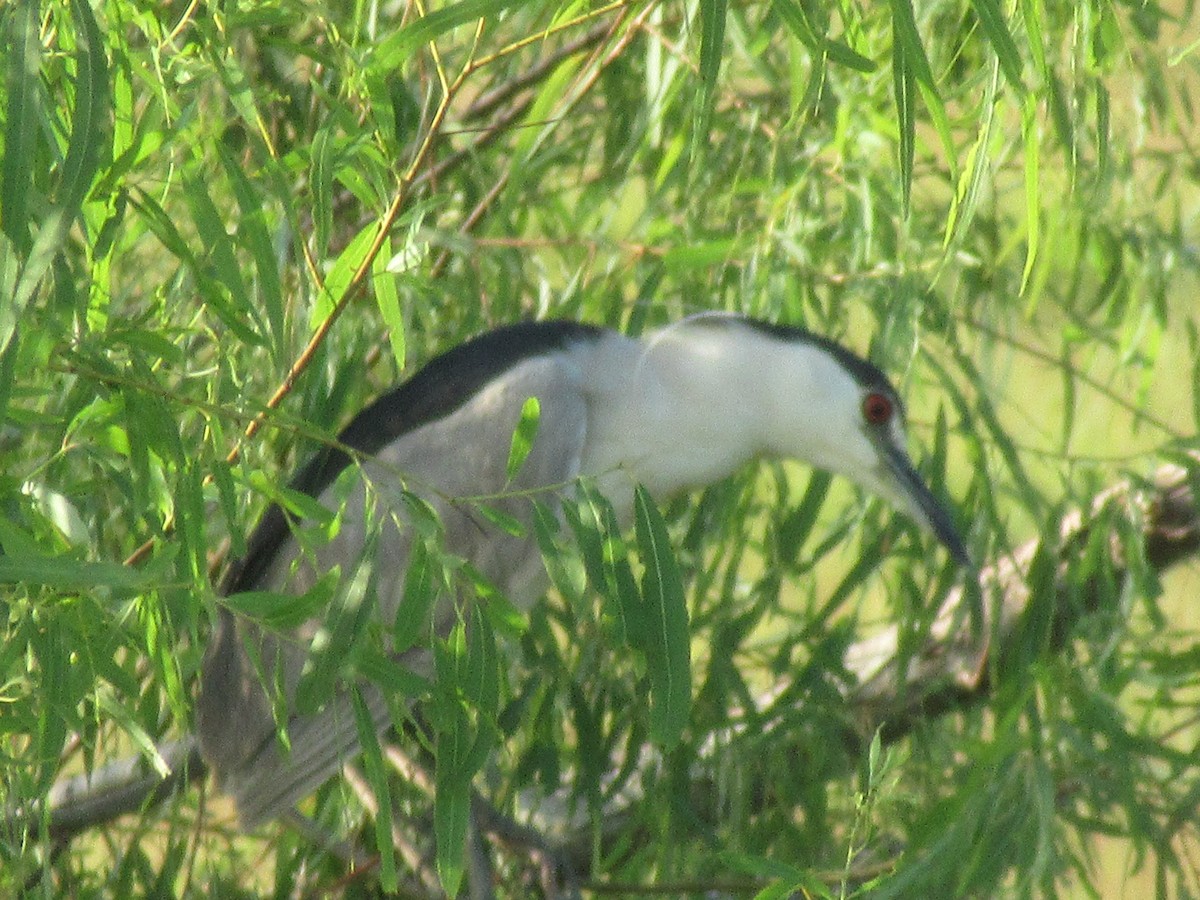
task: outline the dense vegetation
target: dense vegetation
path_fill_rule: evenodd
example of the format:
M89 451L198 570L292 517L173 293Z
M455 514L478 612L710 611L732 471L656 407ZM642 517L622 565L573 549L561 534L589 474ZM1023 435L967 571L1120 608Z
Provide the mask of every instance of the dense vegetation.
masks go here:
M665 753L650 740L645 694L656 663L620 635L597 592L578 590L579 552L565 532L554 559L560 588L519 627L481 618L496 642L482 693L438 686L432 716L449 703L487 752L461 764L490 803L564 842L582 884L627 895L830 896L1196 896L1200 891L1200 778L1195 570L1163 576L1144 535L1155 509L1138 498L1165 462L1195 476L1200 398L1200 161L1196 21L1192 2L892 0L886 3L514 0L166 3L13 0L0 8L5 78L0 99L0 768L0 894L282 896L395 889L423 896L462 877L465 781L432 797L420 778L385 782L378 756L367 758L365 781L389 792L395 811L374 821L340 780L304 808L324 834L360 840L368 865L351 866L310 836L277 824L243 837L219 796L195 783L168 801L59 840L43 800L58 779L134 754L155 766L157 743L189 732L195 675L218 603L212 580L294 468L361 405L436 352L497 323L553 315L636 332L698 310L731 310L810 327L873 357L902 386L921 470L954 505L986 586L966 593L958 626L991 629L971 678L947 663L867 704L847 649L895 624L895 664L915 665L961 575L932 540L843 484L795 466L764 465L663 510L692 618L692 710L681 739ZM495 859L497 892L516 898L540 889L529 854L506 850ZM983 614L1015 588L987 567L1017 558L1025 599L1016 625ZM430 868L414 873L386 839L393 822ZM411 722L404 744L429 766L437 741ZM1103 490L1121 487L1124 502L1095 505ZM632 571L652 563L629 538Z

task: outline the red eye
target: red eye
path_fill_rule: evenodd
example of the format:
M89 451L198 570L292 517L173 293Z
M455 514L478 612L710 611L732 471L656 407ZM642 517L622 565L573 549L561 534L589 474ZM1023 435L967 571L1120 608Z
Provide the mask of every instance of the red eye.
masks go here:
M893 415L893 403L888 397L882 394L873 392L864 397L862 409L865 420L871 425L882 425L887 423Z

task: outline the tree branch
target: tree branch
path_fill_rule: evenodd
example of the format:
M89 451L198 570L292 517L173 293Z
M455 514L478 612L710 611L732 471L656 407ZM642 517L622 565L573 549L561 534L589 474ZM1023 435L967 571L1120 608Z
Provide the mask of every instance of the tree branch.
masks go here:
M978 592L957 588L949 594L917 652L901 651L901 629L896 625L848 647L843 659L857 683L845 692L847 719L855 724L845 737L852 749L882 727L890 739L908 732L917 722L982 700L988 696L996 661L1017 650L1026 616L1034 603L1053 603L1052 633L1060 644L1079 617L1097 608L1100 596L1097 584L1074 589L1068 604L1064 576L1068 560L1089 544L1096 524L1109 522L1112 514L1140 524L1145 561L1155 573L1200 552L1200 509L1196 488L1200 481L1200 452L1189 453L1190 467L1163 465L1150 483L1125 482L1101 493L1090 506L1090 516L1075 513L1065 516L1056 539L1058 556L1052 597L1039 596L1031 587L1031 570L1041 542L1035 540L979 573ZM88 829L156 803L206 773L194 741L190 737L159 748L170 772L167 778L148 770L143 759L124 760L58 783L46 799L51 841L62 843ZM574 834L587 843L592 835L566 819L567 804L550 799L542 801L537 827L544 832L568 836L564 853L569 856ZM37 829L43 808L31 805L8 812L3 827ZM1126 546L1115 532L1107 537L1110 572L1119 578L1127 573ZM757 700L764 714L784 712L770 709L791 685L782 683ZM637 790L623 792L621 806L626 809L637 801ZM611 811L612 822L623 821L621 808ZM558 809L563 817L545 814L548 809Z
M1023 623L1034 603L1051 603L1051 633L1060 645L1075 620L1099 606L1098 584L1075 585L1069 603L1065 594L1066 564L1088 545L1095 522L1106 522L1110 513L1140 524L1146 564L1156 573L1200 551L1200 512L1196 492L1196 470L1174 465L1161 466L1150 484L1122 483L1102 492L1091 504L1089 517L1075 511L1064 518L1059 529L1053 597L1036 596L1030 570L1042 541L1029 541L1009 557L983 569L979 577L980 595L958 587L945 600L922 647L915 653L900 651L900 627L893 626L848 648L843 662L858 681L846 698L866 737L882 726L890 737L909 731L916 721L986 696L995 662L1013 651L1023 632ZM1126 550L1117 534L1108 535L1108 572L1118 580L1128 573ZM1200 467L1200 453L1190 454L1191 462Z

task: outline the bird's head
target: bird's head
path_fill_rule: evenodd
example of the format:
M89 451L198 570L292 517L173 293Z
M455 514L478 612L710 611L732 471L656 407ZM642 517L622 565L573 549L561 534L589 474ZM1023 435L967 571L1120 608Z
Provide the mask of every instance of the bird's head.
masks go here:
M904 404L879 368L836 343L798 328L747 323L774 346L763 358L759 371L771 386L765 393L773 399L767 441L771 455L797 458L847 478L883 498L937 536L959 563L969 565L969 556L946 508L941 505L917 472L907 452Z

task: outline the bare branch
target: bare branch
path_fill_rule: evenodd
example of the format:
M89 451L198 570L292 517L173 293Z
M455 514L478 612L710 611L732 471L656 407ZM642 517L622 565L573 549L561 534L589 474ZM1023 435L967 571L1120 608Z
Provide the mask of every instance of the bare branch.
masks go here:
M1043 602L1030 588L1030 567L1038 550L1037 540L980 572L978 582L983 602L972 601L971 592L958 588L947 597L918 653L901 653L898 626L851 645L844 657L845 667L858 681L845 695L847 720L855 724L845 735L849 749L862 742L881 726L890 739L908 732L917 722L984 699L989 694L991 665L1019 640L1022 620L1034 601ZM1157 573L1200 552L1200 506L1197 502L1195 470L1169 464L1161 468L1150 483L1125 482L1104 492L1091 504L1089 517L1076 512L1064 518L1057 538L1060 558L1055 586L1053 630L1060 642L1075 619L1098 606L1099 592L1085 588L1082 602L1061 603L1066 559L1086 545L1096 522L1104 522L1111 511L1141 524L1146 562ZM206 773L193 739L188 738L159 748L171 772L166 778L150 771L142 759L125 760L102 767L88 776L75 776L58 783L47 798L50 838L61 844L83 831L160 801ZM571 806L542 798L536 826L544 834L570 835L560 853L569 858L574 838L590 843L592 835L565 811ZM41 808L19 808L6 815L6 828L37 827ZM1127 571L1124 545L1113 535L1108 539L1112 570L1119 576ZM758 699L759 710L769 710L790 685L782 684ZM637 802L637 790L622 792L620 807L627 809ZM622 809L606 811L606 820L621 821ZM1200 453L1190 456L1200 468Z
M972 604L971 593L960 587L951 592L940 610L920 651L901 656L898 625L850 646L845 655L845 666L859 681L846 699L867 737L881 726L890 736L905 732L919 719L971 701L988 693L990 664L1005 653L1019 636L1022 619L1035 600L1029 575L1040 541L1029 541L1010 557L985 568L978 577L983 603ZM1075 511L1063 519L1058 537L1060 553L1054 587L1060 595L1068 559L1087 545L1093 525L1111 510L1142 525L1146 562L1157 573L1200 550L1200 512L1190 470L1171 464L1159 469L1151 484L1121 483L1101 493L1091 504L1089 517ZM1061 595L1045 600L1053 605L1053 631L1060 641L1074 619L1098 606L1096 585L1087 585L1080 601L1078 592L1068 604ZM1125 551L1116 535L1109 536L1110 571L1118 578L1127 573ZM1200 453L1193 456L1200 465Z

